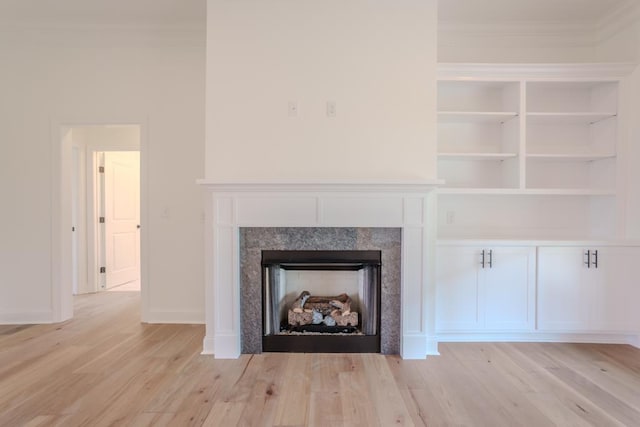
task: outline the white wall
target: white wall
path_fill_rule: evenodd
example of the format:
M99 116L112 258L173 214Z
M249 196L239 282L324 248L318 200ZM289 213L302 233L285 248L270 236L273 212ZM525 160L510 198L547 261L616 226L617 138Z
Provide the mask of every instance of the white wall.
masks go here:
M217 1L209 0L208 4L207 71L207 119L206 178L221 180L404 180L435 178L435 76L436 54L436 0L322 0L277 0ZM326 114L326 101L336 101L337 117L329 118ZM297 117L288 117L288 101L297 101L299 109Z
M640 239L640 169L638 165L640 161L640 122L637 115L640 110L640 67L637 67L631 76L625 81L621 95L622 96L623 110L627 112L625 123L627 123L622 136L625 164L627 191L627 197L624 201L626 222L626 237L633 239ZM635 12L636 20L625 25L620 31L608 35L600 40L596 47L597 58L599 61L640 63L640 12Z
M141 162L146 165L146 183L148 223L144 224L148 238L148 321L202 321L204 317L202 194L194 181L203 175L204 129L204 77L205 54L203 31L154 30L136 31L120 28L78 29L58 28L35 30L4 30L0 39L0 121L0 199L2 204L0 228L0 322L36 322L52 320L53 278L57 268L52 262L52 219L57 201L52 198L52 169L58 160L58 124L140 123L146 133L146 151Z
M528 26L521 24L505 24L474 26L441 22L438 34L438 62L445 63L465 62L472 63L570 63L593 62L595 58L595 35L593 31L582 28L573 28L569 25L548 23Z
M121 150L140 150L140 142L141 136L140 127L136 125L119 125L117 126L81 126L72 128L72 137L74 142L97 151L103 151L110 150L114 151Z

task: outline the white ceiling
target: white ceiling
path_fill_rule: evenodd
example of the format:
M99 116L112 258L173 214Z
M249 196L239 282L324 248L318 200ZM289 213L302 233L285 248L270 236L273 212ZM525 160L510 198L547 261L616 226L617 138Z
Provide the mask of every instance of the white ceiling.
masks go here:
M455 24L495 24L518 23L561 23L596 26L604 19L618 10L639 0L439 0L439 21Z
M63 24L86 25L166 25L179 26L204 25L206 12L206 0L0 0L0 22L20 24ZM439 20L451 24L485 24L563 22L570 24L595 25L614 11L638 0L439 0Z

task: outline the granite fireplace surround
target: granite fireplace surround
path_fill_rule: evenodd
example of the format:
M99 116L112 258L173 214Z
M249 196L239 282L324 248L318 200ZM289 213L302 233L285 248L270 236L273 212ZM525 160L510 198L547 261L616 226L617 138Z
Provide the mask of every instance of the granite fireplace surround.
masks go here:
M242 353L262 353L262 279L261 254L263 250L381 250L382 259L380 348L382 354L398 354L400 350L400 329L401 301L400 297L401 245L401 228L330 228L268 227L266 228L244 227L239 229L240 265L240 300Z

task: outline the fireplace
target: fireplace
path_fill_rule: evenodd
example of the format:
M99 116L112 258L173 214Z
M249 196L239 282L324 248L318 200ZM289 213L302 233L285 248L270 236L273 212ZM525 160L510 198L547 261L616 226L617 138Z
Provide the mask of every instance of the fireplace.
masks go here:
M260 353L262 349L262 279L261 250L382 250L382 264L380 341L381 353L399 353L403 358L421 359L430 354L437 354L437 338L435 334L435 283L434 268L437 215L434 189L441 182L424 180L412 182L262 182L246 181L228 182L201 179L200 184L209 191L205 217L206 238L205 289L206 333L203 342L203 354L213 354L217 358L237 358L242 353ZM381 229L392 229L401 238L393 252L371 245L352 245L353 233L374 234ZM247 241L243 235L247 229L264 230L263 236ZM271 235L272 231L283 228L289 229L289 237ZM319 229L326 231L319 236L308 236L309 231ZM397 255L396 263L387 263L389 252ZM387 313L395 313L393 321L386 321ZM399 279L386 281L391 273ZM357 231L345 233L346 227ZM387 244L383 236L381 243Z
M345 352L353 352L366 342L368 351L396 355L400 350L401 308L401 267L402 229L387 227L374 228L366 227L242 227L238 230L239 243L241 353L254 354L266 351L329 351L320 349L324 342L339 341ZM290 340L280 334L282 321L288 318L289 306L304 291L308 291L315 297L336 297L345 292L351 299L358 313L358 329L367 328L362 333L367 338L359 338L359 342L348 344L351 340L327 337L320 340L305 338ZM316 335L323 332L306 325L300 325L302 330L292 331L299 335ZM313 348L287 347L294 341L305 342L318 341ZM275 300L265 307L265 281L274 290L268 297ZM380 321L369 320L369 316L379 317ZM272 313L264 318L264 311ZM340 320L349 321L348 316Z
M262 351L291 352L355 353L359 352L370 353L380 352L381 251L262 251L262 286L263 328Z

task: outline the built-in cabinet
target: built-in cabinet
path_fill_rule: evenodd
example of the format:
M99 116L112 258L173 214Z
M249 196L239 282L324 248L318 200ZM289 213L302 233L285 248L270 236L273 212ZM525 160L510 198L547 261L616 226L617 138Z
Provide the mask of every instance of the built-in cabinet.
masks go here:
M535 247L440 246L438 250L437 275L436 325L438 332L517 331L531 331L534 327L535 301Z
M476 241L467 245L459 240L438 244L436 284L436 331L444 340L490 339L501 337L521 339L545 339L562 340L564 336L576 340L576 333L588 342L590 334L601 340L603 335L609 334L617 340L624 336L638 336L640 332L640 282L635 273L640 260L640 246L592 245L564 244L531 246L500 244L490 241L483 245Z
M637 269L640 258L640 247L546 247L538 248L538 294L537 317L538 329L542 331L561 332L640 332L640 317L638 307L640 300L640 282L637 277Z
M519 65L439 64L438 74L438 176L446 182L438 191L438 224L436 330L442 339L583 339L610 337L615 341L640 336L640 283L634 270L640 265L640 246L625 241L626 159L626 136L624 120L631 116L625 110L625 79L634 66L609 64L562 65Z
M440 238L517 239L613 239L622 237L623 227L619 220L621 186L619 176L621 170L619 158L620 128L619 112L620 100L620 83L630 70L628 66L513 66L443 65L439 67L438 95L438 174L446 183L439 190L439 234Z

